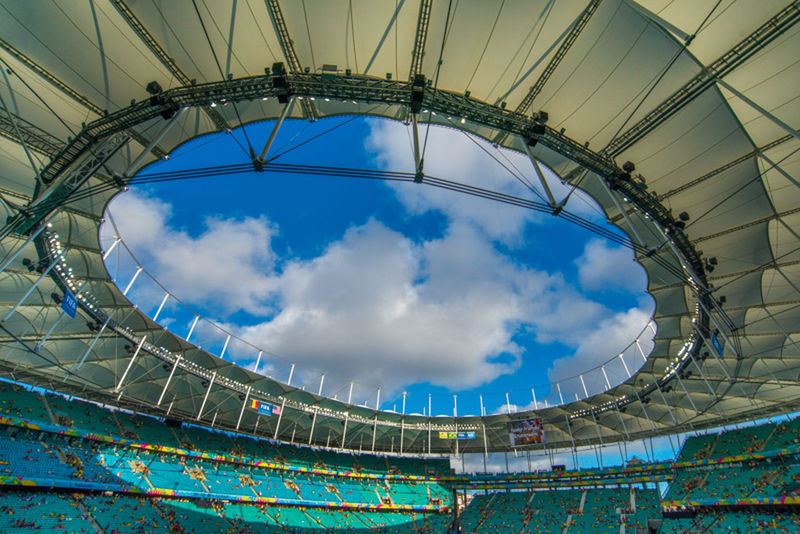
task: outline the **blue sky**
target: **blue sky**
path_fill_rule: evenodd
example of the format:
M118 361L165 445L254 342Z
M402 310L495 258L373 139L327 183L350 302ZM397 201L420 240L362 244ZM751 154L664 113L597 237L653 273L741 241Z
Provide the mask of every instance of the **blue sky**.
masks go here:
M507 390L514 410L531 404L530 387L534 385L539 402L558 399L547 384L597 365L624 349L645 326L652 312L652 301L645 293L646 277L631 253L561 219L418 184L265 173L252 173L138 186L114 199L109 209L122 237L143 265L170 293L219 325L263 350L313 370L297 372L293 382L316 391L320 371L326 373L324 393L344 398L350 380L357 382L353 401L374 406L376 385L382 388L382 409L401 409L402 391L408 391L406 412L424 413L431 392L434 414L452 413L452 394L459 395L459 415L479 414L479 392L488 413L505 410ZM408 125L376 118L335 117L316 122L286 121L269 155L278 154L334 126L342 126L279 157L278 162L404 171L414 169ZM533 199L538 198L463 132L432 127L425 152L425 173ZM241 131L198 138L178 148L169 160L149 165L143 173L242 163L249 160L233 138L245 143ZM524 156L480 142L486 151L539 187L531 163ZM185 336L193 315L170 297L158 321ZM129 293L133 301L152 315L160 302L160 289L143 276ZM572 196L566 208L598 223L605 219L593 201L578 192ZM196 330L191 340L218 354L226 338L207 325ZM106 263L123 288L135 264L118 251ZM226 358L251 367L255 351L235 341L226 349ZM286 381L287 363L265 355L260 371ZM248 125L248 136L259 151L273 123ZM115 231L106 224L100 234L107 248ZM567 190L551 175L551 185L559 199ZM570 398L575 382L563 387ZM609 368L613 381L622 371ZM632 368L642 363L629 355Z

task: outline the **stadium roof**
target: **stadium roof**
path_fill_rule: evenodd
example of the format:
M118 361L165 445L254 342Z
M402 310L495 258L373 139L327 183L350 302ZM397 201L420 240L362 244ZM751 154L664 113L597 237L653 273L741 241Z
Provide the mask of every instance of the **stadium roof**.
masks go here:
M714 426L799 409L800 271L800 134L800 101L797 94L800 2L617 0L504 2L431 0L307 2L240 0L18 2L0 1L0 97L0 191L9 221L3 229L1 365L7 376L141 410L301 443L380 451L436 453L508 450L508 421L533 416L543 418L548 448L611 442ZM337 114L368 113L407 121L419 105L419 120L457 127L518 151L531 144L533 156L594 197L614 223L628 233L656 301L657 336L653 351L630 379L606 391L580 393L581 400L522 413L463 418L407 416L325 398L261 376L205 352L162 328L132 305L105 269L98 233L107 201L125 186L127 169L163 156L192 137L279 116L289 98L291 117L314 119ZM82 295L78 320L65 320L55 299L70 285ZM260 417L242 406L253 397L284 405L282 416ZM437 430L476 430L476 440L438 440ZM33 257L32 271L20 262Z

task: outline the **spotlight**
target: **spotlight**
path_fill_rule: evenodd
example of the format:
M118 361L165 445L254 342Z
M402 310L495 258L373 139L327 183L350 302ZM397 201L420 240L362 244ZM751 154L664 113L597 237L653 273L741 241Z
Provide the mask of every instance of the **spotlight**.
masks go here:
M632 162L628 161L627 161L622 165L622 169L627 173L631 173L635 171L635 166Z
M546 133L546 128L544 124L536 123L527 130L526 135L526 144L531 147L534 147L538 143L539 137Z
M678 215L678 217L681 221L686 222L690 220L690 216L689 215L685 210Z
M151 95L157 95L164 91L163 90L159 83L156 81L152 81L148 83L146 87L146 91Z

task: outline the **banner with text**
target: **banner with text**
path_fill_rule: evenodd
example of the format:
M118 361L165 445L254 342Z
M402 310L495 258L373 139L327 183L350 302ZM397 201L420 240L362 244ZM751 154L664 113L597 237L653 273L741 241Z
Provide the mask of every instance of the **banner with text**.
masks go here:
M473 431L465 432L459 432L439 431L439 439L455 439L460 440L475 439L477 434Z
M281 410L279 406L257 400L251 400L251 408L255 409L259 414L266 415L276 415L280 414Z
M542 420L541 418L528 419L517 421L513 421L509 423L509 431L510 443L512 447L531 444L544 443L544 434Z

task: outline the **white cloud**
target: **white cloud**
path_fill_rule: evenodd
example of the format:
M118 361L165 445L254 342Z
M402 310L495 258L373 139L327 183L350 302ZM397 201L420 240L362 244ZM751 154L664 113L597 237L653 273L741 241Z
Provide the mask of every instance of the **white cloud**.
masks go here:
M413 383L428 382L457 390L479 386L518 369L524 349L514 342L515 333L531 334L539 343L560 343L575 350L575 355L555 361L549 377L570 376L614 354L631 341L650 317L646 305L616 315L566 283L562 275L533 270L498 252L492 241L519 242L525 224L534 220L533 213L492 202L411 184L399 184L394 192L412 213L441 209L449 219L445 233L437 238L415 242L375 219L346 231L338 241L330 243L320 256L304 261L276 258L271 245L279 229L265 217L236 219L212 216L195 232L173 227L171 205L136 191L117 196L110 208L125 242L134 249L145 267L179 299L219 309L217 321L243 310L261 323L239 328L225 325L255 345L310 368L329 374L325 392L342 390L341 375L362 384L383 385L384 399ZM462 135L432 127L425 172L529 197L531 193ZM413 167L411 153L396 148L408 142L404 125L373 121L369 142L382 166L395 170ZM583 288L603 287L625 251L596 241L588 244L578 268ZM319 375L298 369L293 383L319 384ZM231 348L225 356L251 365L252 352ZM521 155L509 155L518 167L530 170L530 162ZM282 371L281 364L264 360L265 372ZM106 238L111 231L107 224L102 231ZM642 269L626 258L633 269Z
M195 237L169 226L172 211L170 205L141 193L132 191L115 197L109 208L125 243L134 250L142 263L175 295L203 303L214 303L227 312L242 309L252 313L264 313L269 310L268 301L271 292L270 277L275 261L269 242L277 230L263 217L236 220L219 217L207 217L201 232ZM114 230L107 225L102 228L106 237Z
M268 345L271 351L295 358L308 366L341 373L350 371L360 383L382 384L387 392L407 384L425 380L452 387L472 387L515 369L518 362L514 357L511 363L490 362L491 357L504 353L515 355L521 350L511 340L516 324L521 321L522 299L504 279L504 274L519 278L522 274L477 237L473 230L460 226L442 238L418 245L374 220L347 231L342 240L331 245L322 256L309 261L289 263L280 276L281 311L271 321L243 329L243 335L256 344Z
M549 379L553 382L570 377L599 365L625 350L647 325L652 315L652 305L643 304L642 307L635 307L623 312L616 313L599 322L599 324L584 335L576 338L577 348L573 355L556 360L548 373ZM649 334L642 337L640 342L645 355L652 348L652 344L647 341L653 338ZM626 359L632 373L642 362L631 357L633 350ZM614 379L621 379L620 373L616 371L614 366L609 366L608 373L613 386ZM602 380L598 374L597 381Z
M634 259L633 252L627 248L611 246L606 240L594 239L586 243L583 254L573 262L578 266L579 281L583 290L592 291L612 289L630 291L643 291L647 285L645 269Z
M428 137L424 160L424 171L427 175L463 183L543 203L546 196L531 162L526 155L506 149L497 149L483 139L439 126L432 126L428 132L425 127L420 129L420 144ZM527 222L540 223L548 217L526 209L447 190L415 184L390 182L390 186L409 212L417 214L432 210L440 210L452 221L470 221L492 238L509 244L520 245L521 232ZM370 119L370 133L366 141L366 148L372 152L378 166L386 170L414 172L414 160L410 127L396 121ZM598 218L599 208L592 198L576 189L565 206L571 212L594 220ZM571 187L562 183L556 174L542 163L541 167L557 202L571 192ZM525 179L529 185L539 192L539 197L507 170ZM475 145L480 144L490 155Z
M409 213L418 214L431 210L440 210L452 221L469 221L487 233L490 237L508 242L517 241L526 222L534 220L540 216L526 209L502 204L498 202L423 185L391 182L390 186ZM539 200L521 183L463 134L439 127L430 127L424 161L424 172L431 176L469 184L529 199ZM376 119L369 121L370 133L366 143L368 149L372 151L378 165L385 170L414 172L414 158L409 139L410 127L394 121ZM534 176L530 162L519 154L506 151L505 155L527 176ZM499 159L509 166L488 143L478 141ZM426 134L425 128L420 128L421 144Z

